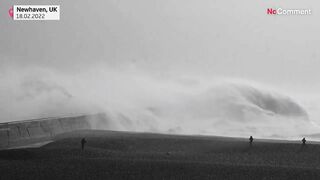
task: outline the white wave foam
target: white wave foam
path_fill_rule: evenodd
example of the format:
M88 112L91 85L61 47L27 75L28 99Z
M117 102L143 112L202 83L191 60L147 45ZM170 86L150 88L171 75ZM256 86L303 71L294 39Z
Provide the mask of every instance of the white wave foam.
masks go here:
M29 70L2 71L1 75L0 110L2 121L33 118L48 116L56 116L88 113L105 112L109 118L104 127L99 124L99 128L118 130L143 131L169 133L217 135L228 136L245 136L252 135L260 137L275 137L288 138L315 132L319 129L309 117L307 110L293 99L285 94L275 90L271 90L255 83L239 80L217 79L205 81L200 78L195 78L179 80L171 77L163 78L155 78L134 70L121 69L116 70L104 67L100 68L95 67L93 71L89 70L76 74L67 74L46 69L36 68Z

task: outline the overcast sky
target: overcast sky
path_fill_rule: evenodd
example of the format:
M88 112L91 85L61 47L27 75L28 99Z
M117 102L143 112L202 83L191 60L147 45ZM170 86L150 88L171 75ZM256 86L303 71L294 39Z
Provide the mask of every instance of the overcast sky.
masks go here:
M319 48L320 36L319 13L317 8L319 4L317 0L309 1L288 0L280 1L250 1L174 0L138 0L134 1L124 0L91 1L81 0L76 2L62 1L33 1L29 3L17 1L3 1L0 9L1 13L0 20L0 57L1 65L8 63L26 66L42 66L70 72L92 65L98 62L106 62L110 66L117 66L131 64L152 73L160 73L173 75L177 73L214 75L247 78L259 81L278 84L311 85L317 83L320 73ZM13 21L6 15L11 4L61 4L61 20L54 22L39 22ZM301 8L312 9L312 16L271 16L266 14L267 8Z

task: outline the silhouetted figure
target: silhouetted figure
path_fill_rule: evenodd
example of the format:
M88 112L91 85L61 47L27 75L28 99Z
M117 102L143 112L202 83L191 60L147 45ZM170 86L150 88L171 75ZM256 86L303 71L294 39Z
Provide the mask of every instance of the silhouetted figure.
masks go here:
M85 143L88 142L84 139L86 138L82 138L81 143L82 150L84 150Z
M250 146L251 146L253 141L253 137L251 135L249 139Z
M304 137L302 140L302 144L305 145L306 143L306 139Z

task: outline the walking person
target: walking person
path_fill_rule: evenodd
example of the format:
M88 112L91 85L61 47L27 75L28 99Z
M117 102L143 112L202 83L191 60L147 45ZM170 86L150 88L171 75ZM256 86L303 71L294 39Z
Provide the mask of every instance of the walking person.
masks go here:
M82 138L81 142L81 146L82 152L84 149L85 143L87 142L85 138Z
M306 143L306 139L304 137L302 140L302 144L305 145Z
M251 136L250 135L249 142L250 146L252 146L253 141L253 137Z

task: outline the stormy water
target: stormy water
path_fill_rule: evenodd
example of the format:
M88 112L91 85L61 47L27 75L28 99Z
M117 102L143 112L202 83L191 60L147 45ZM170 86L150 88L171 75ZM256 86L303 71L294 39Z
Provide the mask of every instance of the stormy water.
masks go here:
M152 76L138 70L126 69L114 69L103 67L97 67L93 69L70 74L43 68L22 68L14 71L6 70L0 73L1 86L0 91L0 106L1 122L28 119L92 113L105 113L107 117L106 122L98 125L93 123L93 127L100 129L178 134L212 135L244 137L251 135L262 138L298 139L304 135L317 133L320 128L317 123L311 110L298 98L291 96L283 90L265 84L244 79L223 77L186 77L180 76L162 77Z

